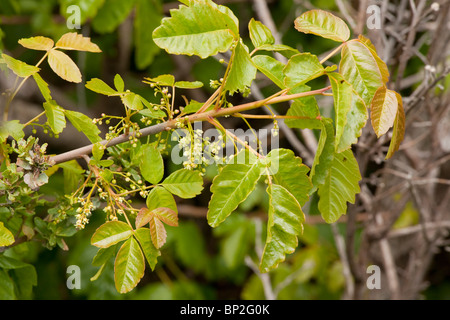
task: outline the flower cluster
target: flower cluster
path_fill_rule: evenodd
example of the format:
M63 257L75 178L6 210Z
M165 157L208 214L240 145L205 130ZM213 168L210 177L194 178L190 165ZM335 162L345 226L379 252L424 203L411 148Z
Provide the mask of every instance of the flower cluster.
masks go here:
M92 202L83 198L79 198L78 201L82 206L78 208L77 208L75 217L76 219L75 227L79 230L84 229L85 225L89 223L89 217L91 216L92 212L95 208L95 207Z
M196 129L191 132L189 132L184 136L178 136L178 145L181 150L183 150L183 157L186 159L183 163L184 168L191 170L197 169L202 165L204 166L212 164L213 162L217 163L224 159L219 155L224 145L223 138L220 134L213 143L209 137L203 137L203 130L199 129ZM202 172L204 172L203 168Z

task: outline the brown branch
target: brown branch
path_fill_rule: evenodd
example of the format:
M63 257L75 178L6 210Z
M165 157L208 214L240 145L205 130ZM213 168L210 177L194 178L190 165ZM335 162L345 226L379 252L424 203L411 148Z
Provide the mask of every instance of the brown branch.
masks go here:
M295 94L278 96L270 99L266 99L239 105L229 108L225 108L217 110L213 110L197 114L193 114L179 119L179 120L191 122L200 121L207 121L208 118L214 118L226 116L241 112L258 108L270 103L280 103L302 97L314 95L320 95L331 88L330 86L324 88L307 92L299 93ZM92 144L58 155L51 157L51 163L56 164L72 160L84 155L92 153L93 144ZM155 134L176 128L177 119L167 121L140 130L141 136L142 137ZM130 133L128 134L124 134L111 140L104 140L100 142L101 144L109 147L129 141L129 137L135 133Z

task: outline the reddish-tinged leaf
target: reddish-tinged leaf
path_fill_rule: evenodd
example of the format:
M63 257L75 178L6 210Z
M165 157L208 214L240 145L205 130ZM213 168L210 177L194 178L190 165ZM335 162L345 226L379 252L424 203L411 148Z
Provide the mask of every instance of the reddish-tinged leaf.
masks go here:
M372 125L377 136L379 137L387 132L389 128L393 126L397 112L399 103L398 103L395 91L390 90L383 86L382 85L375 93L371 106L371 117Z
M151 211L147 208L142 208L138 213L135 221L136 229L140 228L149 222L153 215L152 215Z
M405 130L405 114L402 101L402 97L396 91L395 93L397 98L398 104L398 108L393 128L393 133L390 144L386 159L388 159L398 150L400 145L404 138Z
M135 220L136 228L140 228L151 221L155 217L156 217L163 222L171 226L178 226L178 217L177 212L169 208L165 207L160 207L150 211L148 208L142 208L137 215Z
M158 250L160 248L165 244L167 236L166 231L163 224L157 217L153 215L149 222L150 224L150 228L151 238L154 245Z
M178 226L178 217L177 213L173 210L169 208L163 207L162 207L152 210L152 213L160 219L161 221L170 226L174 226L174 227Z

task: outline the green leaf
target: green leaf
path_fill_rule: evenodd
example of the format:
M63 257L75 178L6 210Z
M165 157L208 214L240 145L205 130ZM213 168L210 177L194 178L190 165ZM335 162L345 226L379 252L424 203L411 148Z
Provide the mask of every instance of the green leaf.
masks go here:
M204 102L198 102L194 100L191 100L189 104L183 109L183 113L188 114L194 113L198 111L204 104ZM208 111L213 109L214 107L213 103L212 105L208 107L205 111Z
M313 184L313 188L310 194L316 190L320 185L324 184L329 172L330 168L332 165L334 156L335 148L335 143L334 128L331 119L325 118L322 121L322 128L320 136L318 143L318 147L316 153L312 167L310 176Z
M0 269L9 270L9 274L14 283L15 288L15 292L16 298L21 299L30 299L32 294L32 287L37 285L37 275L35 267L32 265L16 259L10 257L4 256L0 256ZM2 286L7 284L0 279ZM1 289L0 290L0 297L2 296Z
M303 223L305 218L300 205L293 195L285 188L276 184L268 185L267 192L269 195L269 206L266 241L261 260L260 267L261 272L267 272L277 267L279 263L285 260L285 255L294 252L298 244L297 236L303 232Z
M0 122L0 140L3 141L7 139L10 134L15 140L19 140L25 136L24 132L23 131L24 125L20 124L19 120L12 120L4 122Z
M118 92L123 92L125 90L125 86L123 78L118 74L116 74L114 78L114 83L115 87Z
M197 224L193 221L184 221L174 235L175 241L175 252L176 256L184 266L198 273L205 272L209 263L208 259L207 246L205 242L205 238Z
M267 155L267 159L269 159L271 164L269 169L273 175L273 182L283 187L292 194L302 207L309 198L309 193L312 188L312 184L308 176L309 169L306 165L302 164L302 160L300 157L296 157L293 151L288 149L274 149Z
M371 118L372 126L378 138L379 137L387 132L394 124L399 104L397 100L396 92L388 89L387 90L386 86L381 86L375 93L371 105Z
M139 115L140 114L148 118L156 119L165 117L167 115L161 110L153 110L153 108L148 108L150 109L144 109L139 111ZM141 100L144 104L145 105L147 101L144 98L140 97L142 98Z
M15 239L14 240L14 235L4 226L3 222L0 222L0 247L4 246L8 246L14 243Z
M174 83L174 85L175 87L183 89L194 89L203 87L203 83L200 81L195 81L191 82L187 81L178 81Z
M258 47L258 50L271 51L273 51L278 52L284 56L289 59L290 58L294 55L300 53L298 50L286 45L280 44L265 44Z
M97 253L94 257L92 263L93 266L97 266L99 267L103 265L108 262L108 260L114 256L116 251L116 246L111 246L107 248L100 248Z
M36 73L32 75L40 91L44 98L47 102L52 100L51 93L49 89L48 85L42 78L39 74L40 73Z
M110 33L114 31L129 15L136 1L134 0L108 0L99 10L92 22L92 26L96 32L101 33Z
M405 130L405 114L403 106L402 97L396 91L395 93L397 98L398 104L398 108L393 127L393 133L390 144L388 152L385 159L388 159L398 150L400 145L404 138Z
M165 86L170 87L174 86L175 81L175 77L173 75L169 74L163 74L153 78L146 77L144 83L153 83L158 85L159 86Z
M198 55L203 59L221 52L228 51L234 40L238 39L239 30L234 19L229 14L222 12L215 4L211 5L209 1L200 0L196 1L191 1L189 7L181 6L177 9L170 10L171 18L163 18L161 26L155 29L153 33L153 41L160 47L173 54Z
M257 55L252 58L253 63L254 63L258 70L268 77L271 80L280 88L283 89L285 88L284 81L284 75L283 70L285 65L281 62L272 57L265 55Z
M160 182L163 177L164 173L164 164L163 159L159 151L155 145L151 144L141 145L141 157L139 165L141 173L144 179L152 184L156 184Z
M379 66L367 46L356 40L352 40L344 44L341 53L341 59L339 69L340 72L344 77L353 87L360 97L364 100L366 107L370 106L373 97L377 89L383 85L383 76Z
M60 0L60 11L61 15L68 19L70 18L73 12L67 10L69 6L76 5L81 10L80 24L84 24L88 18L89 19L95 17L99 8L105 3L105 0Z
M297 30L307 34L311 33L319 36L339 42L344 42L348 40L350 36L350 31L346 23L341 19L328 12L321 10L314 9L316 10L311 10L304 13L295 19L294 23Z
M358 164L351 150L347 150L343 152L335 154L329 171L324 184L319 187L318 192L319 197L318 208L324 220L328 223L332 223L338 220L341 215L346 214L347 210L347 202L354 203L355 201L355 195L360 192L359 183L361 177Z
M351 108L347 115L347 121L345 125L336 150L339 153L351 147L352 144L355 144L362 133L362 128L365 126L368 119L368 112L364 102L356 93L352 92L351 103Z
M101 161L102 158L104 154L105 150L102 144L98 142L93 145L92 152L93 157L97 162Z
M233 58L231 62L231 67L228 75L225 81L226 81L224 89L229 91L231 95L232 94L237 91L243 92L246 88L251 86L253 79L255 79L257 70L252 61L250 56L248 52L248 48L243 44L239 42L234 49L233 54Z
M64 193L68 194L76 190L79 186L83 178L84 171L81 167L76 160L69 161L58 164L59 167L63 169Z
M321 129L323 126L322 122L320 119L320 111L316 100L314 96L309 96L295 99L288 111L286 115L300 117L297 119L285 119L285 124L292 128L309 129ZM312 89L308 86L305 85L301 85L291 90L291 94L310 91Z
M259 21L256 21L253 17L250 21L248 26L249 30L249 35L253 45L256 48L258 48L265 44L271 45L275 43L275 40L269 28L268 28L263 24Z
M345 80L341 74L335 73L328 73L333 93L335 114L335 124L336 130L335 137L336 143L335 141L336 148L337 148L344 130L345 126L347 123L347 115L352 107L351 103L352 99L352 86L347 82Z
M139 95L132 92L128 92L120 96L123 104L130 109L135 110L142 110L144 106L142 101L142 97Z
M2 62L6 63L7 67L12 71L18 76L23 78L31 76L37 73L41 70L38 67L26 64L26 63L19 60L17 60L5 54L1 54L1 56L3 60L0 60L0 62Z
M25 299L29 300L33 298L33 286L37 286L37 274L35 269L33 265L28 265L27 267L21 268L16 269L11 271L11 277L15 283L16 290L16 294L18 299L25 300Z
M0 300L14 300L16 297L14 291L14 284L13 280L9 277L8 273L4 270L0 269L0 283L2 284L0 287Z
M168 191L162 187L158 186L155 186L149 193L146 200L146 205L149 210L153 210L157 208L164 207L172 209L173 211L177 213L177 206L174 198L172 194Z
M140 245L146 259L152 270L153 271L157 263L157 257L161 255L161 252L157 249L155 247L152 242L151 237L150 230L147 228L139 228L139 229L135 231L135 235Z
M101 133L97 126L95 125L89 117L79 112L75 111L68 110L64 110L65 115L77 130L84 133L93 144L102 140L99 136L100 132Z
M114 277L116 289L120 293L126 293L132 290L137 285L144 274L145 268L145 263L144 256L137 241L132 236L122 245L116 257L114 265Z
M215 227L224 221L249 195L253 190L262 173L263 166L258 160L250 164L235 163L226 165L214 179L211 188L212 196L208 206L207 220L210 226Z
M50 100L48 101L43 103L43 105L47 119L48 123L54 134L58 134L61 133L66 126L66 121L64 111L64 109L59 106L54 100Z
M225 237L222 230L220 233L221 240L220 247L220 254L226 266L231 270L235 269L241 265L249 251L254 236L252 234L252 222L243 216L237 215L229 217L226 221L217 228L213 230L218 232L223 226L227 229ZM229 225L226 224L230 221ZM216 233L219 235L219 232Z
M203 181L202 177L199 172L186 169L181 169L176 171L171 174L160 184L170 192L182 198L192 198L201 193L203 189Z
M286 66L283 71L285 75L284 83L288 88L292 88L305 83L318 77L324 74L325 70L318 60L317 56L313 55L310 53L302 53L294 55L290 58Z
M104 95L110 95L117 94L117 91L112 88L107 84L103 81L97 78L93 78L87 82L85 86L90 90Z
M97 247L102 248L106 248L124 240L128 239L133 233L132 228L127 224L123 222L119 221L110 221L103 224L96 230L91 239L91 244Z
M137 1L135 12L134 27L135 51L135 57L136 65L139 70L142 70L149 66L153 61L155 56L160 50L153 40L152 35L152 31L159 26L163 17L162 10L162 6L160 5L160 1L138 0Z
M362 35L358 35L358 40L367 47L370 51L377 64L380 71L382 77L382 81L386 84L389 80L389 72L388 68L386 64L378 55L375 47L370 40Z

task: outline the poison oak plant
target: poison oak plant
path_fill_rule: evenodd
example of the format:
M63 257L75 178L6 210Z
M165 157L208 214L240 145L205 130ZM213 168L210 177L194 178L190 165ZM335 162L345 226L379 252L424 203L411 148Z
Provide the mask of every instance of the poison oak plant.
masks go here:
M272 270L296 249L305 221L302 208L313 193L318 193L318 209L326 223L336 222L347 210L347 202L354 203L361 175L351 148L357 141L370 116L373 129L379 138L392 128L393 133L386 159L390 158L399 147L404 135L405 118L400 94L385 87L389 77L386 65L379 57L370 40L361 35L353 39L345 22L325 11L313 10L304 13L295 20L295 27L299 32L310 33L336 42L336 49L320 62L315 54L298 50L275 42L270 30L260 22L252 19L248 26L252 48L245 45L239 33L239 21L230 9L209 0L183 0L178 9L173 9L153 32L154 43L171 54L197 56L203 59L228 50L231 54L223 77L210 83L216 90L206 102L189 101L183 106L174 105L177 88L194 89L204 85L200 82L187 82L168 74L145 78L143 82L162 100L156 104L128 90L121 76L116 74L113 87L97 77L86 82L87 89L122 101L124 108L124 117L103 114L94 120L81 113L65 109L52 98L48 85L39 74L39 66L46 60L57 75L70 82L81 83L81 72L64 50L100 52L99 48L87 38L75 33L64 34L56 43L45 37L24 38L18 42L27 49L43 51L43 57L34 67L4 54L1 61L22 80L8 95L1 125L0 236L1 252L23 241L40 240L48 249L57 246L67 249L64 239L85 227L94 209L99 208L105 213L105 222L92 235L91 244L99 249L92 263L101 268L91 280L97 279L110 259L114 258L114 277L117 290L123 294L132 290L144 275L146 264L153 270L166 240L165 225L178 226L178 213L174 196L186 199L195 197L203 191L203 174L207 165L216 161L220 169L212 183L207 218L210 227L217 227L228 218L259 184L264 184L269 199L266 241L259 266L262 273ZM290 149L274 149L266 153L242 141L220 123L220 118L233 115L245 119L284 119L289 128L320 129L320 138L311 169ZM45 131L56 136L64 130L67 119L77 129L88 137L92 144L63 154L49 156L33 135L26 138L23 130L27 127L43 126L37 120L46 116ZM23 83L32 77L45 99L42 113L25 123L7 119L11 102ZM279 91L266 99L233 106L226 99L233 94L247 95L258 71L279 87ZM66 195L52 201L42 198L38 188L48 182L48 177L60 169L64 171ZM182 168L165 177L163 157L169 153L169 138L176 141L186 157ZM25 268L32 270L31 281L23 282L18 276L16 286L30 286L36 283L34 267L0 254L0 265L12 272ZM293 101L285 116L260 116L244 112L286 101ZM332 95L334 100L334 119L321 115L316 99L316 95ZM207 121L220 131L220 138L215 141L204 139L202 130L194 128L193 123ZM238 151L231 157L222 157L220 151L226 142L232 142ZM307 83L319 77L328 77L330 85L322 88L311 88ZM145 199L146 207L137 210L131 202L132 195ZM324 67L324 62L340 52L340 64ZM278 52L288 59L286 64L272 58L270 52ZM109 125L109 132L102 139L97 124ZM86 170L76 161L80 157L86 162ZM209 162L203 155L206 149L210 150ZM178 129L186 133L178 136ZM0 274L5 279L9 274Z

